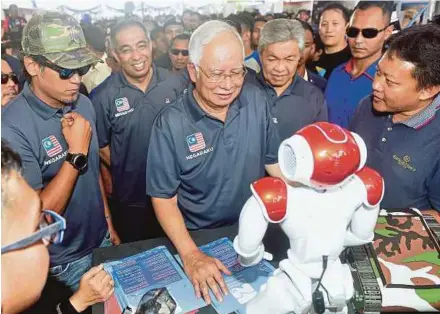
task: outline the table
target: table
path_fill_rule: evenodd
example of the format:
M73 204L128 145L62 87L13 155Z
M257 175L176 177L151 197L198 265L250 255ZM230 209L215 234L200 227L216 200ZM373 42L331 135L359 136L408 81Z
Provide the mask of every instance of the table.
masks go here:
M157 238L148 240L124 244L118 246L95 249L93 253L93 266L98 264L123 258L158 246L165 245L172 254L176 254L176 250L170 241L166 238ZM275 259L271 262L277 269L279 261L287 257L287 251L289 247L289 241L278 225L270 224L263 240L265 246ZM196 244L199 246L203 245L223 237L227 237L233 240L238 231L238 225L231 226L215 229L211 229L191 232L191 235ZM92 314L104 314L104 305L101 303L92 307Z

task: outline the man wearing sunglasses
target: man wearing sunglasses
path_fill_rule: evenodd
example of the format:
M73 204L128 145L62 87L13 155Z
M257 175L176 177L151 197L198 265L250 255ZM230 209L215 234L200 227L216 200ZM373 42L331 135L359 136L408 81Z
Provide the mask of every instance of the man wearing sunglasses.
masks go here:
M175 37L172 41L171 46L168 53L171 60L172 66L171 71L176 73L180 72L185 69L188 63L188 56L189 54L188 49L190 37L188 34L180 34Z
M383 45L387 39L391 36L393 28L390 23L392 8L392 2L386 1L361 1L357 5L351 17L346 33L352 57L348 62L336 67L329 79L325 93L325 97L327 101L329 113L329 122L337 124L343 127L348 127L349 121L359 102L362 98L371 93L372 89L372 83L377 63L382 54Z
M44 208L49 208L66 219L69 224L65 232L63 243L49 246L50 258L50 277L73 290L78 288L80 278L91 266L91 252L97 247L110 245L110 236L116 244L119 240L113 228L107 204L103 198L103 189L99 171L99 150L95 124L96 116L91 103L86 97L79 93L81 78L95 62L99 62L98 58L86 48L86 43L81 27L74 18L66 14L48 11L34 15L24 29L22 45L24 56L24 64L28 81L23 90L2 112L2 135L20 155L23 163L23 175L29 185L39 193Z
M6 105L13 99L17 96L18 92L18 83L19 83L17 75L13 71L6 60L4 60L2 55L1 66L1 105L2 107Z

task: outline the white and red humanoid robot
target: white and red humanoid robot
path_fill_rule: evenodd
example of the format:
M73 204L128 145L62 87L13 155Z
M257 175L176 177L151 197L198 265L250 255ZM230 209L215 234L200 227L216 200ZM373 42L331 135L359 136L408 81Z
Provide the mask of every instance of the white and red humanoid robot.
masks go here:
M384 183L382 177L372 169L364 167L367 156L365 143L358 135L336 125L324 122L320 122L305 127L281 144L278 155L282 173L289 183L277 178L269 177L262 178L251 185L253 195L245 204L240 215L238 234L234 241L234 247L243 266L251 266L257 264L264 258L270 259L270 254L266 253L262 241L269 223L278 223L290 241L290 248L287 253L288 258L280 262L279 268L262 288L257 296L246 305L247 314L316 313L330 312L335 313L347 313L347 300L352 297L354 292L352 276L348 265L341 263L339 256L345 247L363 245L373 240L373 232L377 219L384 190Z

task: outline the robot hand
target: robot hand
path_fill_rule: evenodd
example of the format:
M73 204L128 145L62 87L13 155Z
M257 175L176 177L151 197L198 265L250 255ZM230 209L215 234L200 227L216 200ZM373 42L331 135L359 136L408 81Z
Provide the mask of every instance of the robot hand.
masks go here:
M250 253L245 253L241 248L240 250L238 242L238 238L237 236L234 240L233 244L234 248L238 255L238 260L241 265L245 267L248 267L253 266L257 264L263 259L270 261L273 259L273 255L269 252L265 252L264 245L265 244L260 244L258 248L254 252Z

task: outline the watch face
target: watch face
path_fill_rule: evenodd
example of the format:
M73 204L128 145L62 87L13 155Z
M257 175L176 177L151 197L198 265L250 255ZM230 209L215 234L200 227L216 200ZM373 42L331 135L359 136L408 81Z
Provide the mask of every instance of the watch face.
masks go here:
M86 157L83 155L77 155L76 157L75 155L74 162L75 166L79 169L83 169L87 164L87 157Z

